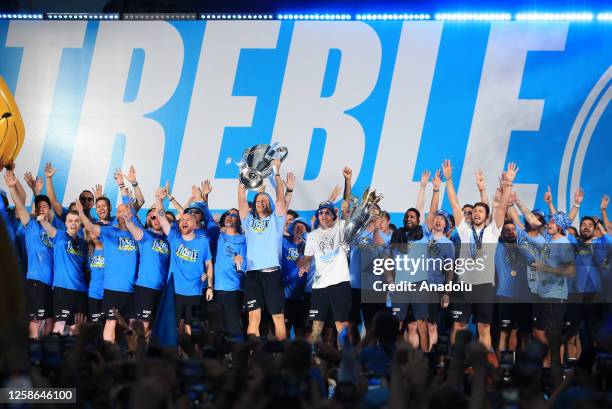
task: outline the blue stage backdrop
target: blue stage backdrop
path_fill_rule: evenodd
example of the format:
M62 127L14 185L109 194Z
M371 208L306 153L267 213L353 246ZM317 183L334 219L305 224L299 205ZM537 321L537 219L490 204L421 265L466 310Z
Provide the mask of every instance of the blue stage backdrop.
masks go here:
M493 193L504 164L513 160L521 166L515 187L524 202L543 209L543 195L550 184L558 209L568 210L575 189L582 185L587 195L580 214L598 213L601 194L612 194L612 113L608 106L612 92L612 26L608 23L497 22L493 23L432 22L202 21L166 22L0 21L0 72L14 92L26 123L27 139L18 161L18 175L30 169L41 174L46 161L60 168L55 179L57 192L66 206L83 189L102 182L108 197L118 198L111 176L114 169L135 166L146 198L151 201L155 187L168 181L179 201L188 198L191 185L209 177L213 182L212 209L236 207L237 161L244 149L254 144L278 141L287 146L290 154L282 168L296 172L298 183L291 207L301 212L313 209L342 179L342 166L350 166L354 172L354 192L360 194L365 187L372 186L385 195L381 205L394 214L394 222L401 222L399 214L415 204L421 170L439 168L443 158L452 159L460 202L475 202L479 196L473 180L475 169L484 169L489 193Z

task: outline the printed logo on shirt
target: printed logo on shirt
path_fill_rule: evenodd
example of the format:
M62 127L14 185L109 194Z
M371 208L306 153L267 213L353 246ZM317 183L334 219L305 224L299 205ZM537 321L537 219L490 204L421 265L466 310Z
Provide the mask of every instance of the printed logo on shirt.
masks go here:
M46 232L42 230L41 229L40 235L40 239L44 246L48 248L53 248L53 244L50 238Z
M119 238L118 236L119 242L118 250L127 251L134 251L136 250L136 246L134 241L132 238L120 236Z
M186 261L192 262L196 262L198 258L198 254L199 254L198 250L191 249L181 244L177 250L176 251L176 256Z
M358 245L370 245L372 242L373 241L371 237L367 236L364 236L366 237L362 237L358 242Z
M104 256L100 255L95 256L91 257L90 262L90 268L104 268L105 264L105 261Z
M299 252L297 248L295 248L291 247L293 248L288 248L287 257L285 258L289 261L296 261L299 257Z
M255 219L251 220L250 225L249 227L256 233L261 233L268 227L270 219L263 219L265 220L259 219Z
M152 250L165 255L169 254L169 250L168 245L164 240L156 239L155 239L152 244Z
M83 256L80 246L74 246L72 241L70 240L66 242L66 250L68 254L71 254L76 256L81 257Z
M335 248L335 241L334 236L328 235L330 236L322 236L320 240L321 240L319 244L319 248L323 254L319 258L320 261L326 263L331 263L338 254L339 252L339 248Z

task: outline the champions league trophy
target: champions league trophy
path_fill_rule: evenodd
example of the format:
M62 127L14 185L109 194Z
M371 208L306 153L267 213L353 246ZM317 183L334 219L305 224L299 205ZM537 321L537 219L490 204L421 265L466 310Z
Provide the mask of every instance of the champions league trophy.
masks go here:
M273 162L276 158L283 162L288 154L287 147L280 146L278 142L271 145L263 144L259 144L245 150L243 153L241 161L237 164L240 169L239 179L241 184L247 189L254 190L258 189L263 183L266 177L270 176L273 171Z
M369 191L368 187L364 193L360 205L355 197L351 201L351 208L348 220L346 222L342 233L341 244L347 251L359 236L373 217L379 212L374 206L383 198L382 194L377 196L375 190Z

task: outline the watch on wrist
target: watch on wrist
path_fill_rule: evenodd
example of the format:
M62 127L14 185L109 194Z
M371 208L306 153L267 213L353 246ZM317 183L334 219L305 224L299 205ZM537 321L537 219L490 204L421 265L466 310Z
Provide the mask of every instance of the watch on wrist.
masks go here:
M138 182L137 181L133 183L131 183L133 187L134 187L138 186Z

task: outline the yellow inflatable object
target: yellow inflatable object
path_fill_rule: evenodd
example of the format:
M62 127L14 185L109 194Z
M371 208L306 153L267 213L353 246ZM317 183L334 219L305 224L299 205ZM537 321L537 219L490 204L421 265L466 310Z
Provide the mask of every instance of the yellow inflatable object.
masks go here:
M14 98L2 77L0 75L0 167L11 164L16 158L23 144L25 136L25 129L23 121Z

